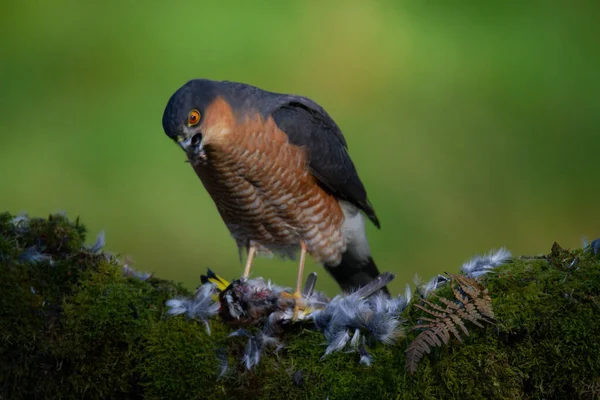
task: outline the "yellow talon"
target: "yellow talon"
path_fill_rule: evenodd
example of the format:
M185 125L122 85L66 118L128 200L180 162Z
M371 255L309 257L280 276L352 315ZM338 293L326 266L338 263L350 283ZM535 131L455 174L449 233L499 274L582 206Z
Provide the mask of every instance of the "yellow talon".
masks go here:
M305 307L302 294L300 291L293 292L294 304L293 316L292 321L297 321L300 310L304 311Z
M293 295L294 301L293 321L297 321L298 317L299 310L305 310L305 305L303 300L303 296L301 290L302 285L305 260L308 249L305 242L301 240L300 245L300 250L301 248L300 256L298 272L296 284L296 290Z

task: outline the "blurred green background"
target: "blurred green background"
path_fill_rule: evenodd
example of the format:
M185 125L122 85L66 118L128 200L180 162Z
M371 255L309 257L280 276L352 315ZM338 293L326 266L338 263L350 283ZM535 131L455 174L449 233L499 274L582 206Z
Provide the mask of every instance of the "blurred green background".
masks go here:
M600 32L596 2L494 2L350 1L267 1L189 2L127 1L88 2L74 1L4 1L0 21L0 209L40 216L64 209L70 217L80 216L90 229L90 242L101 228L107 233L107 249L134 258L134 267L196 287L207 266L229 278L242 273L237 250L212 202L179 150L163 133L160 120L168 98L183 82L196 77L242 81L273 91L303 94L316 100L327 109L345 132L352 156L382 223L382 229L367 228L374 257L380 268L398 273L391 290L400 291L417 273L426 279L437 273L457 271L461 263L472 256L504 245L515 254L535 254L548 251L554 240L567 247L580 246L583 234L592 240L600 235L600 77ZM253 272L292 287L296 263L259 259ZM307 269L321 271L318 287L332 294L337 286L316 264Z

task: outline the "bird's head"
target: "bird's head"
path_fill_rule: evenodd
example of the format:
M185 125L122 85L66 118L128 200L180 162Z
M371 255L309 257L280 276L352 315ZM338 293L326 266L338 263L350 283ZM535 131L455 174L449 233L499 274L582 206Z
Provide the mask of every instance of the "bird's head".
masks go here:
M172 95L167 104L163 116L163 128L167 136L177 143L186 153L190 161L201 161L206 158L206 153L204 148L205 140L205 134L208 127L207 118L207 113L210 113L209 107L217 97L217 92L214 81L200 79L187 82Z

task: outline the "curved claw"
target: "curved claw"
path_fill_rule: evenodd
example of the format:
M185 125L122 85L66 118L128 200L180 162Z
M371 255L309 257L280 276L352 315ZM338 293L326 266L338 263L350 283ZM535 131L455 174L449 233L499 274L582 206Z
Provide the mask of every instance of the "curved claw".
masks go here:
M300 311L305 311L305 305L302 293L299 291L297 291L293 293L294 303L294 307L292 321L295 321L294 322L298 320L298 315Z

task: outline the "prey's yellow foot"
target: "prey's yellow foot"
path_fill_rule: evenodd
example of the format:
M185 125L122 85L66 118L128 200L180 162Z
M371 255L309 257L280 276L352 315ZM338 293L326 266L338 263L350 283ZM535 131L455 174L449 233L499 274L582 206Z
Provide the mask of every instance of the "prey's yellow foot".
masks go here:
M294 303L293 318L291 319L295 322L298 318L298 314L301 310L303 311L305 310L305 306L302 294L299 290L298 290L293 293Z

